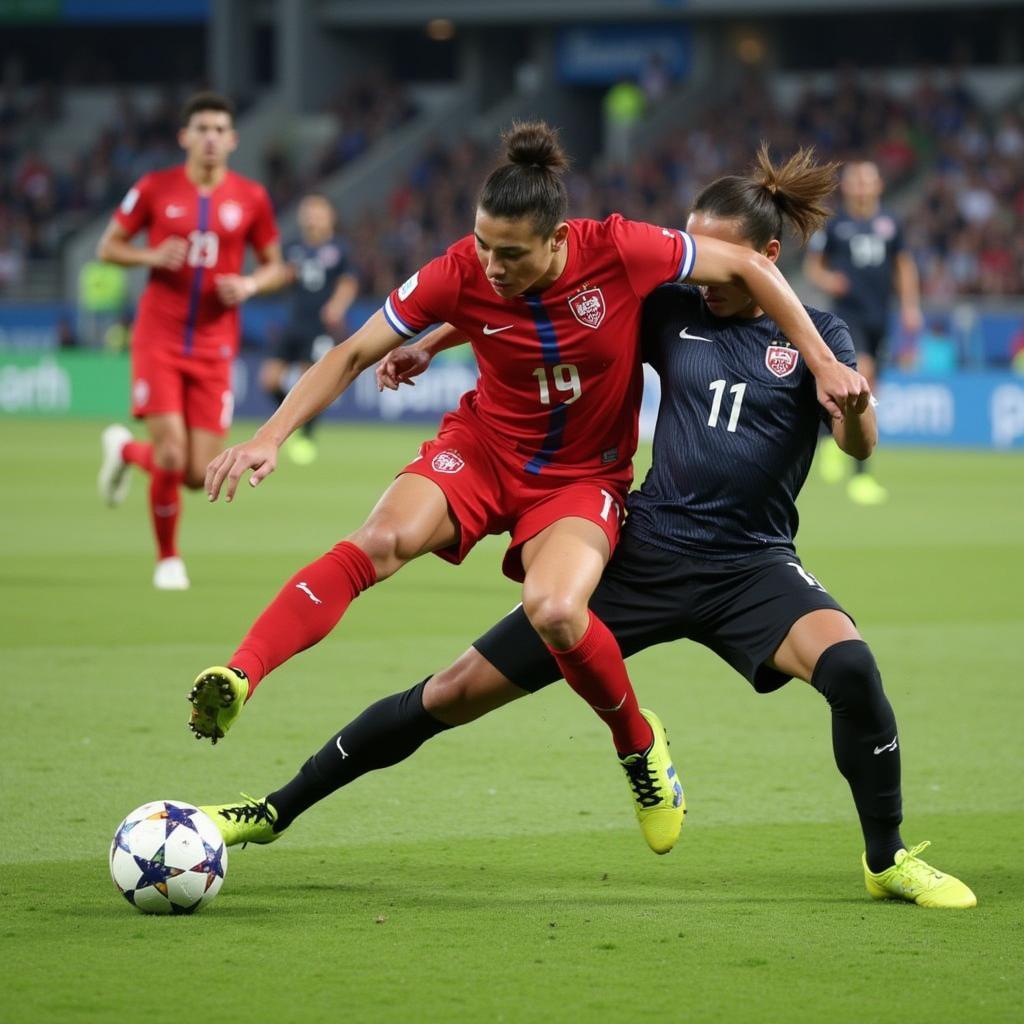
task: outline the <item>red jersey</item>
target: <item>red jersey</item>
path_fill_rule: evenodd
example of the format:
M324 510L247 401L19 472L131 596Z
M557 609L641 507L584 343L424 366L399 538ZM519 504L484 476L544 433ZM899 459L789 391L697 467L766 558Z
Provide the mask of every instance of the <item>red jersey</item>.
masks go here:
M383 310L388 323L398 333L409 338L434 323L447 322L465 332L481 369L476 389L463 396L459 409L472 413L494 443L512 448L521 457L524 471L568 479L593 476L630 480L638 435L638 417L642 388L639 329L643 299L661 283L686 280L693 268L696 247L688 233L627 220L616 214L601 222L585 219L569 220L567 264L558 279L545 290L504 300L492 288L476 255L474 236L465 237L391 293Z
M215 281L218 276L241 273L247 243L259 252L279 237L268 194L260 184L230 171L212 191L202 191L188 179L183 165L145 175L128 191L114 217L130 236L148 227L148 243L152 248L171 236L185 237L189 246L185 264L178 270L152 269L138 308L133 343L168 348L175 353L228 358L237 353L239 338L239 308L224 306L216 294Z

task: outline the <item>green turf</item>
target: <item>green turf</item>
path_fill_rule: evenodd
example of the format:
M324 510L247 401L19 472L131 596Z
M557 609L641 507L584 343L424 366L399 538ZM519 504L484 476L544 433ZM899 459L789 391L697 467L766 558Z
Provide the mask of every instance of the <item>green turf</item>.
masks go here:
M630 663L638 690L669 724L691 807L684 838L669 858L654 858L638 836L604 728L564 687L552 690L432 742L402 767L364 779L303 819L274 847L232 851L228 880L216 904L193 918L143 918L116 894L107 876L106 845L122 814L151 798L217 801L279 784L337 728L376 697L409 685L454 656L518 599L499 571L502 541L487 540L460 570L427 558L358 602L337 634L269 679L229 739L215 748L195 742L185 727L185 693L196 670L223 657L284 578L356 525L424 432L330 428L322 433L322 459L309 470L289 466L231 507L189 500L182 535L194 588L187 594L154 593L142 481L120 511L101 508L94 491L96 424L4 420L0 553L3 743L0 795L0 1021L625 1021L1019 1021L1024 824L1021 672L1024 476L1019 456L888 451L877 462L894 500L882 509L856 510L837 491L812 481L802 501L804 563L847 605L874 647L900 721L908 841L932 839L932 861L963 876L980 895L977 911L944 913L870 902L860 880L859 836L847 791L831 759L827 710L820 697L799 683L764 699L701 648L679 645L647 652Z

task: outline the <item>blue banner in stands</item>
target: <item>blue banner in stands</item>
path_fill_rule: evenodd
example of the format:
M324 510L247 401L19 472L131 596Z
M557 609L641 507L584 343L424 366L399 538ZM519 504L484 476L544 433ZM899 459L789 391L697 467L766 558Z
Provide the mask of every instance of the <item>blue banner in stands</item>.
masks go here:
M626 25L586 25L562 29L557 35L557 66L560 80L573 84L608 85L626 79L642 81L652 73L662 74L670 81L679 81L689 74L692 57L692 33L687 25L675 22Z

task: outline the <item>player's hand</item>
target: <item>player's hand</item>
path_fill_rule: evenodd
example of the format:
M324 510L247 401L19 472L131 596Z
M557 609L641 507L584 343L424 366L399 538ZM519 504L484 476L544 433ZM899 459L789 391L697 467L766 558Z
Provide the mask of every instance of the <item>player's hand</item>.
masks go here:
M923 327L923 317L922 312L919 306L912 306L901 309L901 321L904 332L908 335L913 337L920 333Z
M414 346L406 346L394 350L378 363L375 372L378 390L382 391L386 388L396 391L401 384L416 386L412 378L423 373L430 365L431 357L427 352Z
M232 501L241 478L247 470L254 470L249 479L250 486L255 487L276 468L278 445L272 441L255 437L248 442L228 448L209 463L205 478L205 488L210 502L218 500L222 486L226 485L225 497L227 502Z
M256 291L256 284L252 277L234 274L219 275L215 281L215 288L221 302L228 307L239 305L254 295Z
M320 315L321 323L332 335L340 332L343 327L344 317L342 306L329 301L321 308Z
M848 277L842 273L837 271L829 274L825 284L824 289L831 297L836 298L843 297L849 293L851 285Z
M842 420L846 414L861 414L869 407L871 395L869 384L859 372L839 362L835 361L823 369L815 372L818 401L828 410L834 420Z
M175 271L179 270L185 263L188 250L188 242L184 238L177 236L172 236L165 239L152 249L150 264L153 268Z

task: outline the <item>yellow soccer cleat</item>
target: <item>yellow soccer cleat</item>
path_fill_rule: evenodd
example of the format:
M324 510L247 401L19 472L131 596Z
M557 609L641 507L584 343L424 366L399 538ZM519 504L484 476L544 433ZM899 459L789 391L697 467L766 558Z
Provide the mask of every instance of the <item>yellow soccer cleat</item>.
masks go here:
M851 477L847 485L847 494L851 501L862 506L877 506L885 503L888 499L888 491L868 473L860 473Z
M225 843L228 847L246 843L268 844L277 840L284 832L275 832L273 827L278 817L276 810L265 798L259 801L242 793L243 803L202 806L198 807L213 820L221 834Z
M214 666L203 671L197 678L188 696L188 700L193 705L188 725L198 739L210 739L214 745L225 735L240 713L248 695L248 681L244 674L237 670L221 666Z
M926 840L909 850L897 850L894 865L879 874L871 872L863 855L862 860L866 888L873 899L900 899L930 908L963 909L975 907L978 901L972 890L956 877L944 874L920 859L918 855L931 844Z
M674 846L680 833L686 811L684 792L669 754L667 734L658 717L649 710L641 709L641 713L651 726L655 738L647 752L630 755L620 761L632 791L636 815L645 839L651 849L658 854L668 853Z
M816 456L816 462L818 474L822 481L828 484L836 484L842 481L849 473L850 459L838 446L832 437L824 437L818 445Z

